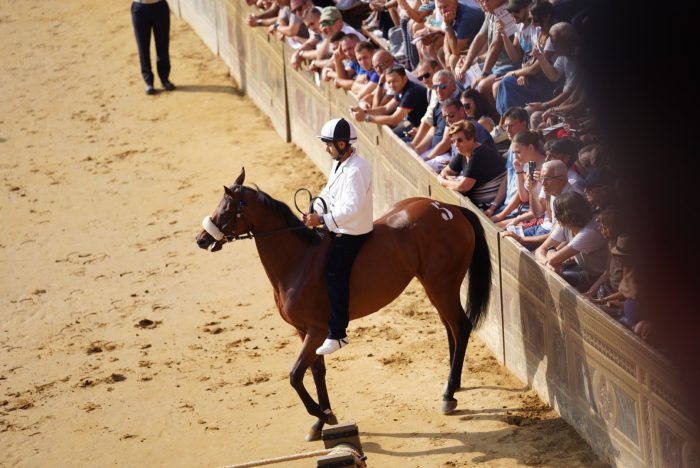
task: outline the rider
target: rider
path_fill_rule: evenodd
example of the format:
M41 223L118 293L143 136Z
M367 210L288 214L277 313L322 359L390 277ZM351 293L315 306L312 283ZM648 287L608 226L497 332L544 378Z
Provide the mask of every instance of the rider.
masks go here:
M359 250L373 228L372 193L371 173L369 165L351 145L356 141L356 133L353 125L341 118L331 120L325 123L319 137L326 145L326 151L334 160L327 183L320 195L327 205L328 212L322 216L315 212L303 214L304 223L309 227L324 225L331 233L331 242L325 266L326 285L331 309L329 324L329 332L325 341L316 351L318 355L331 353L350 343L345 332L349 322L349 287L352 265ZM317 200L312 211L322 211L322 204Z

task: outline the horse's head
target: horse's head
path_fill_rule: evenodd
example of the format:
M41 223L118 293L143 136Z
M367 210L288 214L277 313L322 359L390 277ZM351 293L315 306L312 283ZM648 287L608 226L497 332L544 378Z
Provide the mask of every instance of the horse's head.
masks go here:
M196 238L197 245L203 249L211 249L211 252L215 252L221 249L224 243L228 242L235 239L244 234L249 232L252 226L242 215L243 208L246 204L243 195L244 191L243 184L245 177L245 171L243 167L239 176L231 187L224 186L224 195L213 215L205 217L202 223L203 229Z

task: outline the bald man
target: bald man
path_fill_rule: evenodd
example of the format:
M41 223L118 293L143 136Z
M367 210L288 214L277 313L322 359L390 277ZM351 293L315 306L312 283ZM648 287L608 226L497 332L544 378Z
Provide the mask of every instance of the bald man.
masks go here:
M570 184L568 180L568 168L562 161L554 160L543 163L541 172L535 172L535 177L526 179L525 186L529 194L530 208L526 217L531 220L545 216L541 223L523 229L523 237L509 230L500 233L504 237L511 237L531 251L540 246L549 235L556 223L556 214L553 209L553 203L557 196L563 193L574 191L581 193L580 189ZM516 226L521 222L522 218L518 217L506 226Z

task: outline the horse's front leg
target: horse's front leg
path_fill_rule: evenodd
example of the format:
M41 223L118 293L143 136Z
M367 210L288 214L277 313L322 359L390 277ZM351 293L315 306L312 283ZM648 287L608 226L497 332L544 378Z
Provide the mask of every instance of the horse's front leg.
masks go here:
M304 386L303 379L307 369L316 361L318 357L314 352L322 343L326 335L326 331L310 330L305 335L299 355L290 373L290 382L292 386L297 392L308 413L313 416L315 416L323 423L330 421L330 415L324 412L324 408L313 399ZM326 406L330 406L328 401L327 392L322 392L319 397ZM305 439L309 440L318 440L313 427ZM325 393L325 401L322 400L324 396L323 393ZM325 381L322 389L325 389Z
M337 424L337 420L331 409L325 380L326 370L323 356L318 356L311 366L311 370L316 388L320 406L327 418L324 419L320 418L314 423L306 437L306 441L321 440L322 430L325 423L332 424Z

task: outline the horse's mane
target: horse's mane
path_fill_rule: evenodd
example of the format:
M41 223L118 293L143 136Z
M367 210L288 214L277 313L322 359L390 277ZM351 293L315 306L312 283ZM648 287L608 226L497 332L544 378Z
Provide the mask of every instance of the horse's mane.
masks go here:
M273 197L261 190L256 185L254 189L243 187L255 191L257 199L261 203L274 214L279 215L288 227L298 228L291 231L291 232L309 245L316 245L321 242L321 238L315 230L306 227L303 223L292 211L287 204L273 198Z

